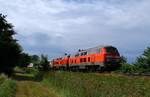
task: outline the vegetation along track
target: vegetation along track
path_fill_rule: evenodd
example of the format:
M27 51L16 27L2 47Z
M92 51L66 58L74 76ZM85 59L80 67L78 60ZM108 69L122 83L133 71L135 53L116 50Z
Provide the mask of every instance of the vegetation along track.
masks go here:
M16 97L61 97L57 95L56 94L52 89L48 88L40 83L41 82L26 81L17 81L17 82Z

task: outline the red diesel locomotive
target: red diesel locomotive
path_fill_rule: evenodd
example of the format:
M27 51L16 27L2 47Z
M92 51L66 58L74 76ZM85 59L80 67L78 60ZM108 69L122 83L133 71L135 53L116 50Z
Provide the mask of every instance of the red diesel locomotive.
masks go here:
M66 69L73 70L96 70L111 69L116 68L120 66L120 55L117 49L118 48L116 48L112 46L99 46L97 47L91 48L84 50L79 50L76 54L72 55L70 55L60 58L53 59L51 62L51 67L54 69L61 69L68 70Z

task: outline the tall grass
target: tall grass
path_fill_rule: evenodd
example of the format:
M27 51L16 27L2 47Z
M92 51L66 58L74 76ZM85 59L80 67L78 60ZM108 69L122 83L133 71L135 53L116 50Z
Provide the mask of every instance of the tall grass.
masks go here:
M52 88L64 97L150 97L150 78L142 77L130 77L119 75L111 74L107 74L89 73L80 73L62 72L51 72L46 75L44 81L43 79L43 83L47 85Z
M8 77L4 75L0 75L0 97L14 97L15 96L16 86L16 82L13 80L6 78Z

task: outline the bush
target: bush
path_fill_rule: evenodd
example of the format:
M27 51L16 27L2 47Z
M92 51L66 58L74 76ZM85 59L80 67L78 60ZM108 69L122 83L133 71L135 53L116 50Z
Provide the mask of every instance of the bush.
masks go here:
M6 75L2 74L0 76L0 86L8 77Z
M43 79L44 71L39 71L38 69L32 68L24 68L25 72L28 74L29 74L33 75L33 79L37 81L41 81Z
M38 70L33 68L24 68L25 72L29 74L34 74L38 72Z
M137 67L133 65L129 64L125 63L127 64L122 64L122 65L117 71L125 73L132 73L137 71Z

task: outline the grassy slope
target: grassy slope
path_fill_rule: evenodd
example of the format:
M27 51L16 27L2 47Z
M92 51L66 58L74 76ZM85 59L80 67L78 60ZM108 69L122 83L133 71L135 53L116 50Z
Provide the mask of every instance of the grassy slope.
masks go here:
M14 80L8 79L8 78L4 76L0 76L0 97L14 97L15 95L16 86L16 82Z
M44 84L48 85L64 97L150 97L150 78L144 77L129 77L120 75L110 74L106 74L88 73L77 73L59 72L50 72L45 78L43 81Z

